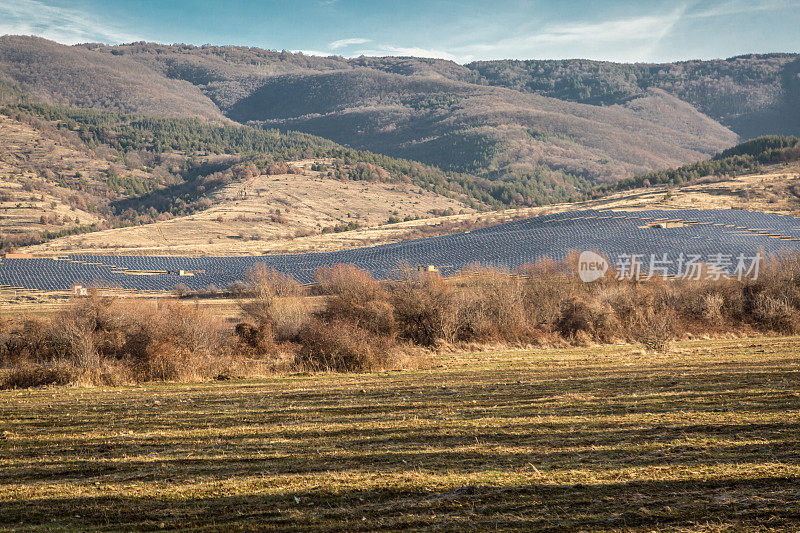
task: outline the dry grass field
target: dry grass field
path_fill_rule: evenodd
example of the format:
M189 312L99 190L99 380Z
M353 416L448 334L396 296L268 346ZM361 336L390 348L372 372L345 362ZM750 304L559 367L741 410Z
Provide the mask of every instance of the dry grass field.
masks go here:
M800 216L800 198L791 192L793 186L800 190L800 164L768 166L763 172L673 188L655 187L618 192L593 201L477 213L452 200L410 187L379 183L343 182L320 177L308 168L311 161L296 163L305 169L302 175L258 176L244 185L234 185L220 193L217 205L201 213L141 227L117 229L62 238L25 249L38 255L50 255L67 253L197 255L229 255L273 253L301 253L350 249L456 232L506 222L514 219L577 209L742 209ZM360 223L363 228L339 233L320 233L321 228L349 221ZM398 214L425 217L418 220L385 225L389 217ZM431 211L449 209L462 214L433 217ZM277 210L282 223L273 222Z
M90 156L83 150L69 144L65 138L52 138L28 125L0 114L0 233L9 235L31 231L57 231L70 228L80 224L89 225L98 222L97 216L82 209L73 208L64 200L70 192L54 187L35 187L39 178L39 170L46 167L55 175L72 174L79 168L85 174L93 174L108 168L108 162ZM40 220L43 215L51 220Z
M21 318L32 318L51 319L58 313L66 310L75 303L75 298L70 291L41 292L37 291L22 291L10 289L0 289L0 321L4 319L10 321ZM199 298L180 300L184 305L208 310L225 321L232 323L243 319L244 315L236 299L232 298ZM174 294L169 293L150 293L109 289L98 289L97 294L104 297L123 299L150 300L175 300ZM309 297L313 306L314 297Z
M800 513L800 338L772 338L680 343L667 355L647 355L635 348L615 346L522 352L460 353L437 358L437 367L415 372L344 375L322 374L200 384L158 384L120 388L55 388L0 392L0 529L21 531L193 529L208 530L502 530L761 531L797 530Z
M795 215L800 217L800 165L796 163L767 166L762 172L731 177L703 179L700 183L666 189L662 187L644 188L620 192L601 199L602 208L615 209L659 208L664 209L737 209Z
M339 225L356 224L371 230L386 223L390 217L416 217L427 218L438 212L475 213L472 209L457 201L423 190L417 186L393 183L358 181L344 181L326 177L310 168L315 161L299 161L291 164L297 173L278 175L259 175L243 183L235 183L211 195L214 206L196 214L138 227L114 229L88 234L67 237L29 248L31 252L45 254L69 252L78 253L130 253L194 255L257 254L273 251L277 247L291 245L295 239L305 237L309 243L337 238L321 232ZM314 245L310 243L305 251L315 251Z

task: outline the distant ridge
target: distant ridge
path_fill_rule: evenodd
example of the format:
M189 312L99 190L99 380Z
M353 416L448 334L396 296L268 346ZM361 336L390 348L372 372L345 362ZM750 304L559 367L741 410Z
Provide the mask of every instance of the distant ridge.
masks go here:
M578 181L610 182L632 174L694 161L736 143L738 136L691 105L658 88L649 89L618 105L599 106L496 85L476 68L445 61L420 58L324 58L250 48L137 43L119 46L91 44L68 47L36 38L0 37L0 77L45 101L67 105L171 116L195 116L217 120L229 119L260 126L307 132L358 148L413 159L456 171L473 173L491 180L543 181L577 191Z

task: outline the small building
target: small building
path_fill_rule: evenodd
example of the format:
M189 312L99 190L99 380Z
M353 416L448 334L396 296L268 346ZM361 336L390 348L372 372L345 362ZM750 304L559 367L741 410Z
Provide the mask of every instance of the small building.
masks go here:
M86 296L88 295L88 291L86 287L80 284L74 284L72 288L73 295L78 296Z

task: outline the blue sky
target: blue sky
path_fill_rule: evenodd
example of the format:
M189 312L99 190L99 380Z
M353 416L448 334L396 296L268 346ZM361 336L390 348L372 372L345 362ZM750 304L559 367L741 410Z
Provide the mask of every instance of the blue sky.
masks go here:
M681 2L654 0L537 1L533 0L410 0L406 1L358 0L173 0L0 0L0 34L34 34L67 44L82 42L118 43L144 40L164 43L229 44L298 51L319 55L411 55L447 58L463 63L481 59L539 59L584 58L631 62L719 58L753 52L800 52L800 0L698 0Z

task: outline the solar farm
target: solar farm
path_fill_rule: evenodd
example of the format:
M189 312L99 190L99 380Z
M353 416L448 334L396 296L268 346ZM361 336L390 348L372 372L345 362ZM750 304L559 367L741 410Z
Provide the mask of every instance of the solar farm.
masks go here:
M433 265L444 275L450 275L473 265L510 269L545 258L560 260L572 251L590 250L604 254L614 263L626 256L672 258L694 255L703 259L722 254L735 259L722 270L732 274L736 256L752 257L762 252L768 255L800 249L800 220L790 216L734 210L680 210L614 211L580 210L540 216L468 232L337 252L229 257L175 257L75 255L46 258L5 258L0 263L0 288L46 291L68 290L76 284L92 287L142 291L171 291L180 283L195 291L213 286L222 289L245 277L247 270L259 263L291 275L301 283L311 283L318 268L338 264L352 264L369 272L377 279L390 279L397 276L405 266ZM670 275L677 275L678 265L674 263L664 269ZM642 271L648 271L648 261L642 261Z

